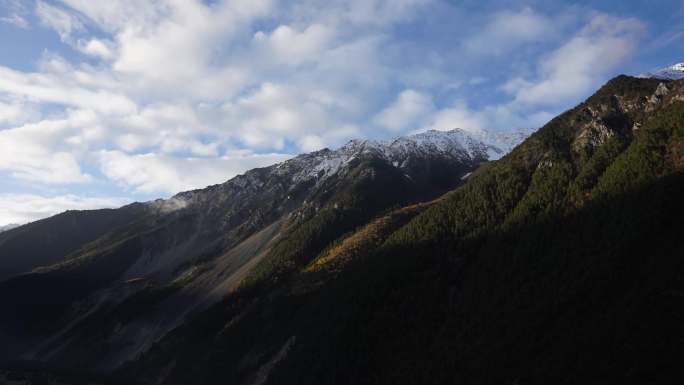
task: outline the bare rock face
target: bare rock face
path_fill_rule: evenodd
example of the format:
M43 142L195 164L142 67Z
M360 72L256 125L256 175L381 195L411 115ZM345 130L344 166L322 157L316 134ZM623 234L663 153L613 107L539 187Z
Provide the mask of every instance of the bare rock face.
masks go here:
M641 125L641 119L645 114L649 114L662 107L678 100L684 100L684 87L681 82L664 81L654 78L651 82L657 82L655 89L650 96L646 97L637 93L625 93L621 95L610 95L597 104L585 104L582 110L583 122L576 131L575 138L572 144L572 148L575 153L580 153L584 151L590 152L616 135L630 135L633 130L638 130Z
M657 88L654 94L654 96L655 96L662 99L662 97L666 96L669 92L669 90L665 83L660 83Z
M608 126L603 118L604 114L611 110L608 108L602 108L600 111L587 106L586 110L586 114L588 118L588 122L581 127L575 140L573 143L573 148L575 152L579 152L582 150L588 150L590 151L606 142L610 138L614 136L615 132L612 128Z

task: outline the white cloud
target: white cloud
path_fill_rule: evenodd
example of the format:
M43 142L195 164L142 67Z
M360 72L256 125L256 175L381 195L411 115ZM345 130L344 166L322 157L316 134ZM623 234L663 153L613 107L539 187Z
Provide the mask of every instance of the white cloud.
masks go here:
M388 129L398 131L403 129L416 127L416 123L426 116L426 115L434 110L434 105L430 96L411 89L408 89L401 92L394 102L375 116L374 121L378 124Z
M59 7L51 5L45 2L38 0L36 4L36 13L42 24L55 30L63 41L68 42L72 38L72 33L84 30L83 24L77 16Z
M514 78L504 86L504 90L514 95L516 102L527 104L554 105L578 99L588 92L605 76L633 52L637 42L644 29L644 25L636 19L622 19L596 13L579 33L542 60L539 65L538 78L533 80Z
M304 151L309 152L319 150L325 148L326 146L325 140L321 136L315 135L308 135L301 138L298 142L298 146Z
M0 22L10 24L23 29L27 29L29 28L29 24L27 20L22 16L16 13L14 13L7 16L0 17Z
M582 29L554 50L539 59L537 78L514 77L501 86L501 90L513 96L513 100L489 104L475 109L469 108L465 101L460 101L449 107L440 109L424 121L423 129L446 130L457 127L465 130L527 128L540 127L563 109L567 108L567 104L576 102L603 82L602 77L606 76L632 52L644 27L638 20L617 18L601 14L594 14ZM484 47L499 52L527 40L545 39L544 35L551 26L548 20L528 9L516 14L505 11L495 15L480 37L483 41L471 47L471 51Z
M62 139L77 130L92 122L92 116L75 113L68 118L53 120L46 120L0 131L0 170L8 171L14 178L45 184L83 183L91 181L92 177L82 171L74 152L59 146Z
M270 8L270 2L265 0L251 1L227 1L218 3L210 7L199 1L173 2L161 2L143 20L121 18L111 15L105 18L110 25L114 29L119 53L114 61L112 69L119 73L136 77L142 87L160 91L165 93L170 91L175 94L179 88L183 88L185 93L202 98L228 97L245 85L248 67L238 68L222 62L221 51L223 47L229 47L237 33L256 18L263 16ZM92 6L86 6L80 3L80 8L89 11Z
M478 131L484 128L488 128L482 118L468 108L464 102L461 101L448 108L441 109L428 119L424 128L418 131L422 131L431 129L436 130L445 131L458 128L468 131Z
M126 25L134 25L143 28L147 21L157 19L161 17L161 13L166 9L164 2L152 1L124 0L98 1L84 0L59 0L65 5L78 12L87 19L100 28L111 33Z
M363 24L386 24L407 19L415 16L415 11L421 7L433 2L430 0L351 0L340 2L346 7L342 13L349 22Z
M193 106L187 103L181 104L160 103L149 105L136 114L124 116L119 119L109 122L109 126L118 127L112 139L120 148L128 152L133 152L146 149L155 148L164 153L174 153L189 152L197 156L217 156L220 138L211 135L219 134L210 128L210 122L205 124L203 118ZM212 136L213 143L205 143L197 138L204 134Z
M112 58L114 54L111 47L113 43L98 39L91 39L88 41L79 41L78 47L80 51L88 55L99 57L103 59L108 59Z
M77 84L71 84L61 75L70 76L65 73L71 70L63 67L59 73L27 73L13 70L9 68L0 66L0 90L13 95L27 97L49 103L55 103L77 107L91 108L106 113L129 113L135 111L137 105L126 96L102 88L96 89L90 89Z
M518 11L503 10L492 15L488 23L472 37L465 40L464 45L469 54L502 55L509 53L521 45L527 43L544 41L549 39L556 34L557 27L550 18L537 12L530 8L524 8Z
M339 100L336 95L327 93L322 90L314 90L295 88L273 83L264 83L257 90L233 103L226 103L223 107L226 118L226 124L235 128L235 136L250 147L283 149L286 144L286 140L290 138L301 138L318 134L319 140L323 135L333 142L356 132L357 128L334 120L331 110L345 108L345 100ZM311 138L299 142L306 148L310 148ZM320 141L317 145L324 144Z
M559 112L554 110L549 111L542 109L529 110L515 103L494 104L477 109L469 108L464 101L460 101L450 106L436 111L424 120L424 123L418 131L433 129L442 131L457 128L473 132L479 132L484 129L491 130L509 130L514 129L539 128Z
M331 28L318 24L312 24L300 32L287 25L281 25L269 34L259 31L254 36L254 41L260 48L265 49L264 56L271 56L267 59L275 59L281 62L289 64L299 64L308 60L315 60L322 51L327 48L334 38L334 32Z
M0 129L4 126L14 126L23 124L30 121L39 119L40 113L36 105L19 98L11 98L11 97L4 100L0 97Z
M155 154L130 155L119 151L102 151L99 155L99 160L104 174L109 178L125 186L132 186L137 192L152 193L164 193L171 194L181 191L205 187L214 184L221 183L245 170L268 165L287 159L292 156L285 154L262 154L242 153L238 152L234 155L217 158L181 158Z
M0 17L0 23L9 24L22 29L29 29L30 27L29 23L26 18L28 11L25 4L20 0L4 0L0 2L0 10L4 15Z
M465 130L525 128L540 127L563 109L570 103L576 102L597 87L609 73L627 58L634 50L638 40L644 29L644 25L636 19L624 19L597 13L591 16L584 27L553 51L539 59L537 78L514 77L501 86L501 90L513 96L513 100L507 102L493 103L474 109L469 107L464 101L460 101L451 106L437 110L429 117L423 120L422 130L428 129L447 130L454 128L461 128ZM515 41L534 39L547 28L546 21L534 20L537 16L530 10L524 10L522 14L514 15L508 22L496 27L497 33L492 33L492 26L487 27L487 31L482 35L495 46L503 41L505 34ZM500 16L508 13L502 12L493 19L504 23ZM501 40L493 35L501 34ZM398 112L390 116L399 116Z
M0 194L0 226L14 223L18 224L22 224L58 214L67 210L82 210L102 208L115 208L130 202L125 198L109 197L85 197L77 196L72 194L48 197L39 195L29 194Z

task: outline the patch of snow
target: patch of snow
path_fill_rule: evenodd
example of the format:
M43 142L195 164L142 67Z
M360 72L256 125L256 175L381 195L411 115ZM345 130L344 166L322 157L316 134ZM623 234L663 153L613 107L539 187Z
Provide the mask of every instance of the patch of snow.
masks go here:
M420 157L433 156L457 159L466 161L471 160L494 160L498 159L507 153L534 131L529 129L506 132L502 131L485 131L471 132L456 128L448 131L442 131L432 130L408 136L399 137L392 139L379 141L375 140L352 140L337 150L326 149L307 154L303 154L274 166L276 175L289 176L294 183L310 180L315 180L319 183L328 177L334 175L341 170L353 160L362 155L373 155L385 159L396 168L405 168L412 157Z
M647 73L639 75L639 77L648 78L664 79L675 80L684 79L684 62L681 62Z
M468 158L473 159L480 158L491 159L490 155L500 156L504 153L503 149L486 142L469 132L457 128L447 131L432 130L409 136L401 137L383 141L365 140L352 140L338 151L345 153L377 153L393 163L401 164L408 157L412 155L437 155L454 157L464 159Z
M348 169L349 164L360 157L371 156L383 159L395 167L404 170L410 165L412 159L433 157L468 162L500 159L534 131L528 129L512 131L489 131L481 130L474 132L456 128L448 131L431 130L408 136L399 137L387 140L352 140L336 150L325 149L301 155L266 168L266 175L256 169L238 176L225 183L222 188L234 188L244 191L257 191L269 178L280 178L290 181L291 189L303 183L313 183L319 185L332 176ZM190 202L194 201L193 191L176 195ZM164 200L160 207L170 209L177 206Z
M488 156L489 160L495 160L499 159L508 153L533 133L537 130L534 129L524 128L522 129L503 131L492 131L482 130L471 133L472 136L488 145Z
M159 199L149 202L147 202L148 206L156 210L161 214L165 214L173 212L188 207L189 201L178 195L168 199Z

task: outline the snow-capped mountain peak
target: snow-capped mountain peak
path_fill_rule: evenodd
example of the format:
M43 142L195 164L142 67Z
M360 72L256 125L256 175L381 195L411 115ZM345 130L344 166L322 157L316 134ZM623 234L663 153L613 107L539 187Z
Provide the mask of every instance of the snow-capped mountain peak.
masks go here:
M430 159L457 167L471 168L483 161L499 159L528 136L533 130L503 131L468 131L456 128L448 131L431 130L411 135L385 140L359 139L351 140L337 150L325 149L300 155L280 163L265 168L251 170L222 184L202 190L197 190L180 193L173 198L156 204L156 208L162 211L172 211L182 207L193 201L215 200L219 197L203 192L216 190L217 195L227 189L234 189L241 194L254 193L277 181L287 181L288 190L295 190L304 185L321 186L332 177L344 175L358 160L369 159L381 160L399 169L408 177L418 172L415 166L429 163Z
M681 62L659 69L655 71L640 75L640 77L647 77L652 78L663 79L676 80L684 78L684 62Z
M293 181L301 181L314 178L320 180L335 174L353 160L365 156L370 156L380 158L401 169L408 167L412 159L434 157L464 162L476 162L499 159L533 132L533 130L499 131L487 131L483 130L472 132L457 128L446 131L431 130L407 136L402 136L387 140L355 139L335 150L326 149L298 156L274 166L277 174L291 174Z
M388 160L397 160L411 155L444 154L455 156L475 158L486 158L486 145L459 128L447 131L430 130L412 135L399 137L387 140L378 141L372 140L352 140L337 151L347 154L359 152L377 152Z

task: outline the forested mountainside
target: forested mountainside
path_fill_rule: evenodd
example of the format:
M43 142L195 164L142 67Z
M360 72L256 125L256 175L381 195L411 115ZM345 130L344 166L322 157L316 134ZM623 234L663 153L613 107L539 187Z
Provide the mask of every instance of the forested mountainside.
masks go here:
M460 146L448 156L419 157L405 164L366 142L352 142L347 148L364 148L338 169L334 160L316 163L334 177L296 177L312 157L336 158L327 152L306 155L284 164L251 172L231 182L158 203L157 211L110 232L69 255L63 262L0 282L0 297L12 316L0 315L7 363L14 376L57 376L74 383L95 376L113 383L170 384L669 384L679 382L684 354L684 246L680 224L684 208L684 82L618 76L577 107L559 115L498 161L486 163L487 145ZM12 351L21 353L22 362L9 359Z

